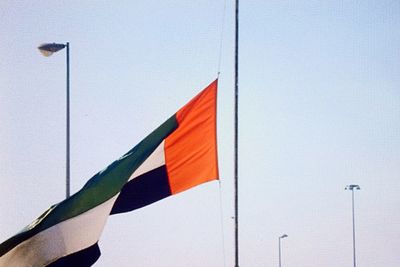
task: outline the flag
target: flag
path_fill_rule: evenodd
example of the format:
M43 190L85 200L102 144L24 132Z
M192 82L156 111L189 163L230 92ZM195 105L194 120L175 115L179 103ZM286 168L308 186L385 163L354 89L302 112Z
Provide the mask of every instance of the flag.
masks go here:
M187 104L127 153L91 178L82 189L64 201L52 206L34 221L17 234L0 244L0 267L48 266L52 267L69 266L91 266L100 256L98 241L109 215L127 212L140 208L203 183L218 179L217 147L216 140L216 100L218 80L215 80Z

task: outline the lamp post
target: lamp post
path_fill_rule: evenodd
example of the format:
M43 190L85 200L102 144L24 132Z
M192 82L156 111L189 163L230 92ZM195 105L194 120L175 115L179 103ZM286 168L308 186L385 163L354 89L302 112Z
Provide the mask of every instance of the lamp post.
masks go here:
M286 234L281 235L283 236L279 236L278 241L279 257L279 267L281 267L281 239L288 237L288 235Z
M352 192L352 215L353 233L353 266L356 267L356 255L355 238L355 221L354 204L354 190L360 190L360 186L359 185L351 184L352 185L347 185L345 188L345 190L351 190Z
M65 43L67 44L49 43L43 44L38 47L39 50L44 56L49 57L54 53L66 48L66 198L70 197L70 93L69 56L69 42Z

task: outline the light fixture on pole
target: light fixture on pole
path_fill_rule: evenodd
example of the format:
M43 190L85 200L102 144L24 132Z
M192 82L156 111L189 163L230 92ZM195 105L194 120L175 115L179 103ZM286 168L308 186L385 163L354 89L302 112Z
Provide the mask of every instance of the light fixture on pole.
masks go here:
M281 235L283 236L279 236L278 241L279 257L279 267L281 267L281 239L288 237L288 235L286 234Z
M43 44L38 47L39 50L44 56L49 57L54 53L66 48L66 198L70 197L70 93L69 56L69 42L65 43L67 44L49 43Z
M354 203L354 190L359 190L361 189L359 185L351 184L352 185L347 185L345 188L345 190L351 190L352 192L352 215L353 233L353 266L356 267L356 254L355 237L355 220Z

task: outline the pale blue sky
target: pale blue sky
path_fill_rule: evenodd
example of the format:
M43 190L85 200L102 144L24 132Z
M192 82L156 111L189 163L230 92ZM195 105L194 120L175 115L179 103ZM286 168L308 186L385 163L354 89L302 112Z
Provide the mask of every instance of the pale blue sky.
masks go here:
M72 191L76 193L90 177L126 152L176 111L217 76L219 59L221 55L221 71L218 105L218 132L221 191L218 182L209 183L131 213L110 217L100 242L103 255L95 266L220 267L233 265L233 97L233 1L227 1L224 20L224 1L21 1L2 0L0 4L0 197L0 242L13 235L53 204L62 200L65 194L65 50L45 59L35 47L44 42L71 42L71 151ZM351 267L352 261L351 194L343 189L347 184L358 183L363 190L356 192L357 266L372 267L397 267L400 261L400 10L399 1L254 1L241 2L240 44L240 267L278 266L278 237L285 232L289 237L283 240L283 264L289 267Z

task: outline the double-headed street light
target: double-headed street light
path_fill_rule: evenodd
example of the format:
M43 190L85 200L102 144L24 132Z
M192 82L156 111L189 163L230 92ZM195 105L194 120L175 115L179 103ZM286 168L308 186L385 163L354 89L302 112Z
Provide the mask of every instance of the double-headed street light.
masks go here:
M279 257L279 267L281 267L281 239L288 237L288 235L286 234L281 235L283 236L279 236L278 241Z
M70 92L69 57L69 42L65 43L67 44L49 43L43 44L38 47L39 51L45 56L47 57L65 48L66 48L66 198L70 197Z
M354 190L359 190L361 189L359 185L351 184L352 185L347 185L345 188L345 190L351 190L352 192L352 215L353 233L353 266L356 267L356 255L355 238L355 221L354 204Z

